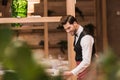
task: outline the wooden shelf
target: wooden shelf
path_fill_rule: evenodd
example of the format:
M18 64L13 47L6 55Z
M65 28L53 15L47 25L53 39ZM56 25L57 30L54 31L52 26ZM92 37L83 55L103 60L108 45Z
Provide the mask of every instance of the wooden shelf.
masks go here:
M33 30L44 29L44 26L35 26L31 27L22 27L14 28L10 28L13 30Z
M30 45L28 46L32 49L43 49L44 47L45 46L34 45Z
M35 17L21 18L0 18L0 24L5 23L34 23L47 22L59 22L61 17L60 16L58 17Z
M44 47L45 46L37 45L30 45L28 46L32 49L43 49ZM54 45L49 45L49 48L60 48L60 45L56 45L58 44Z

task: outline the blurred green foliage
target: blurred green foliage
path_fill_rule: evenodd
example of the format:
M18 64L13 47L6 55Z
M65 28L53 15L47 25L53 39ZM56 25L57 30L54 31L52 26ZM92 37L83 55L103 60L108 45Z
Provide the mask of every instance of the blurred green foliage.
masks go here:
M26 0L12 0L11 7L11 16L17 18L22 18L27 17L27 11L28 1ZM14 27L19 27L23 25L19 23L18 23L12 23L11 25Z
M3 76L3 80L63 80L61 75L55 76L54 77L49 75L50 74L46 73L45 68L41 65L40 64L38 65L34 60L32 56L32 51L31 51L26 43L18 40L14 40L14 41L12 40L13 36L13 32L10 29L0 28L0 63L5 72Z
M98 67L98 72L99 72L98 76L100 77L100 80L120 80L120 59L118 55L117 57L117 53L116 55L113 50L111 49L113 48L110 48L103 53L105 54L101 54L99 58L97 63Z

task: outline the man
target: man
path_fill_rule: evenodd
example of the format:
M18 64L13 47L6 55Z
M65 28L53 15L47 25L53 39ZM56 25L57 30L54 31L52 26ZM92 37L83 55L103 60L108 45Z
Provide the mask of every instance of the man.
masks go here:
M73 70L64 72L63 75L69 77L73 75L77 75L77 80L84 80L82 79L86 80L85 79L88 74L90 70L90 68L89 68L91 64L93 56L95 52L94 44L94 40L93 35L94 31L93 27L87 26L86 26L83 28L80 24L79 25L77 20L74 16L70 15L67 15L69 16L65 16L61 18L61 25L64 27L65 31L75 37L74 44L74 50L76 54L75 58L77 65Z

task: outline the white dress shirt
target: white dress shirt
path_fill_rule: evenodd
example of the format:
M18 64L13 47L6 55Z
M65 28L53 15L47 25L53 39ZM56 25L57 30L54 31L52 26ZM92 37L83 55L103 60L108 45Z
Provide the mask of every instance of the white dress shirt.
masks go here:
M92 49L94 41L93 37L90 35L84 35L86 36L82 37L80 44L82 48L82 57L83 59L80 64L71 71L73 74L73 75L77 75L82 72L90 65L91 61ZM78 38L77 36L76 39L76 43L78 39L82 31L83 31L83 27L81 26L80 25L77 31Z

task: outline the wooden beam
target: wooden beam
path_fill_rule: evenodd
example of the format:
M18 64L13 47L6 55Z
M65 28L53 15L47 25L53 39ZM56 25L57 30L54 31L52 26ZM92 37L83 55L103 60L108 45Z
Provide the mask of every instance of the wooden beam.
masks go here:
M73 41L74 41L73 37L69 34L67 34L68 36L68 57L70 66L70 70L71 69L75 68L76 64L75 59L75 54L73 46ZM67 14L67 15L71 15L75 16L75 0L66 0ZM71 79L72 80L76 80L76 77L73 76Z
M2 12L0 12L0 16L2 16Z
M48 23L46 21L44 24L44 40L45 44L44 47L45 55L43 55L47 58L48 58L49 52L48 37ZM47 0L44 0L44 16L47 17L47 12L48 14L47 10L48 12L48 5L47 7L48 3Z
M104 50L108 49L108 44L107 31L107 20L106 7L106 0L102 0L102 21L103 33L103 50L106 51Z
M0 24L3 23L33 23L46 22L59 22L61 17L62 16L57 16L59 17L35 17L21 18L0 18Z
M44 26L31 26L33 27L29 26L27 27L19 27L15 28L17 27L10 28L13 30L33 30L44 29Z

